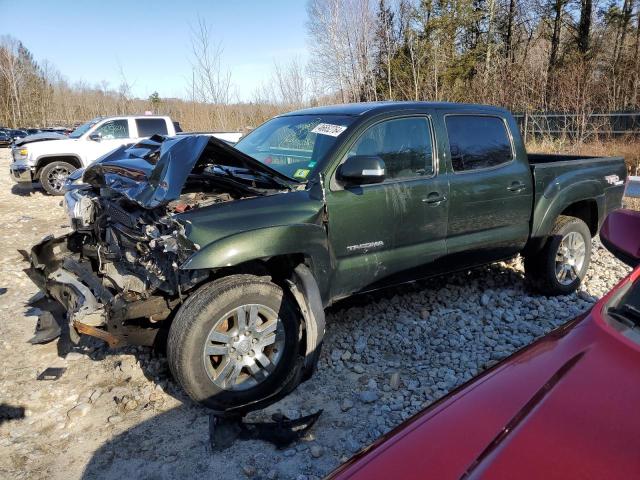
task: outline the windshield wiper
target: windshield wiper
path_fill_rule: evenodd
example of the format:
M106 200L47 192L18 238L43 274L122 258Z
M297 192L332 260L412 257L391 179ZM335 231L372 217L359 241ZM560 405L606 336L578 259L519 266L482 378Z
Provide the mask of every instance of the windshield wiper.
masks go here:
M293 190L293 186L286 181L279 178L273 175L268 175L267 173L256 171L252 171L252 174L258 175L262 178L265 178L269 180L274 184L280 186L278 187L283 187L289 190ZM291 180L298 183L301 183L296 180Z
M285 188L288 190L293 190L292 185L283 180L282 180L275 176L270 175L266 173L254 170L247 168L248 173L256 177L267 180L278 188ZM228 176L232 178L244 180L243 178L232 171L232 170L225 166L221 165L214 165L218 168L224 172Z

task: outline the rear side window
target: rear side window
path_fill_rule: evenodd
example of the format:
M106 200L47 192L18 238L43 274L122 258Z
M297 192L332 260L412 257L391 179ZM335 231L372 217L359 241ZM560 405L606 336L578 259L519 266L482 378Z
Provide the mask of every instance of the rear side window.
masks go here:
M513 158L512 147L506 127L502 119L498 117L466 115L449 115L445 117L451 155L452 165L455 172L459 172L493 167L510 162Z
M167 135L168 133L166 122L164 119L147 118L149 119L135 119L136 123L139 137L149 137L155 134L163 135Z

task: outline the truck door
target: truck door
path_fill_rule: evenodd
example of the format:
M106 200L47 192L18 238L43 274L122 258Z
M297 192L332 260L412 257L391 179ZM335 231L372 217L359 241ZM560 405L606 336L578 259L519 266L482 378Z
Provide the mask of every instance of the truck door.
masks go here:
M87 162L91 163L103 155L125 144L132 143L133 141L130 136L130 130L129 119L119 119L109 120L105 122L88 135L87 139L90 143L88 149ZM95 136L99 133L99 137Z
M446 114L444 118L451 159L450 187L451 191L447 236L447 249L449 254L464 252L469 258L467 263L479 263L507 257L516 253L524 247L529 235L532 200L532 177L527 160L517 156L512 137L507 124L501 116L480 114Z
M430 118L426 114L385 119L373 124L356 139L342 161L354 155L377 155L385 161L385 179L383 183L349 187L337 185L334 181L327 195L329 238L337 263L332 282L332 296L339 297L360 290L396 273L427 263L444 254L447 213L448 182L437 174L437 158Z

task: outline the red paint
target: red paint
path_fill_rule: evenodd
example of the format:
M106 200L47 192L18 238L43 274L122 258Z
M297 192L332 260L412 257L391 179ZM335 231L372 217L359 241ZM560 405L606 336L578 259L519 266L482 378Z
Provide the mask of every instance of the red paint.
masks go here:
M331 477L337 479L453 479L462 478L513 479L569 479L640 478L640 346L622 336L607 323L601 312L611 295L626 282L640 281L640 266L594 306L589 314L581 316L490 369L409 420L338 469ZM503 427L510 424L513 430L505 434Z
M603 223L600 234L603 243L617 256L626 263L633 265L638 263L640 256L640 217L640 212L630 210L622 209L614 211L608 215Z

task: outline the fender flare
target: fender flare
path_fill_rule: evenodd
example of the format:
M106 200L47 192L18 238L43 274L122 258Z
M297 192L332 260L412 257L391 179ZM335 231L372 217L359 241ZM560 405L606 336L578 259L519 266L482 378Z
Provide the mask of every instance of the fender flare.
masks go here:
M63 159L73 157L71 158L75 158L80 166L76 168L82 168L83 164L82 160L77 154L73 153L66 154L62 153L58 153L54 154L45 154L40 156L36 158L34 162L37 173L43 168L42 162L50 159L54 159L58 158Z
M297 302L305 323L306 340L305 351L305 357L302 376L302 381L310 379L315 370L320 356L326 325L325 314L319 288L315 279L310 269L304 264L299 264L294 270L292 277L288 282L290 291Z
M237 266L248 261L266 259L276 256L300 254L309 259L314 278L322 280L318 284L322 299L327 298L331 263L326 230L323 226L315 224L295 224L260 228L230 235L210 243L196 252L183 263L180 268L185 270L206 269L214 269Z
M600 226L601 220L601 214L604 210L604 192L600 183L595 180L584 180L563 189L559 183L553 183L546 188L540 200L534 213L534 227L531 237L544 237L550 233L554 223L558 216L568 207L577 202L588 200L595 201L598 209L598 223Z

